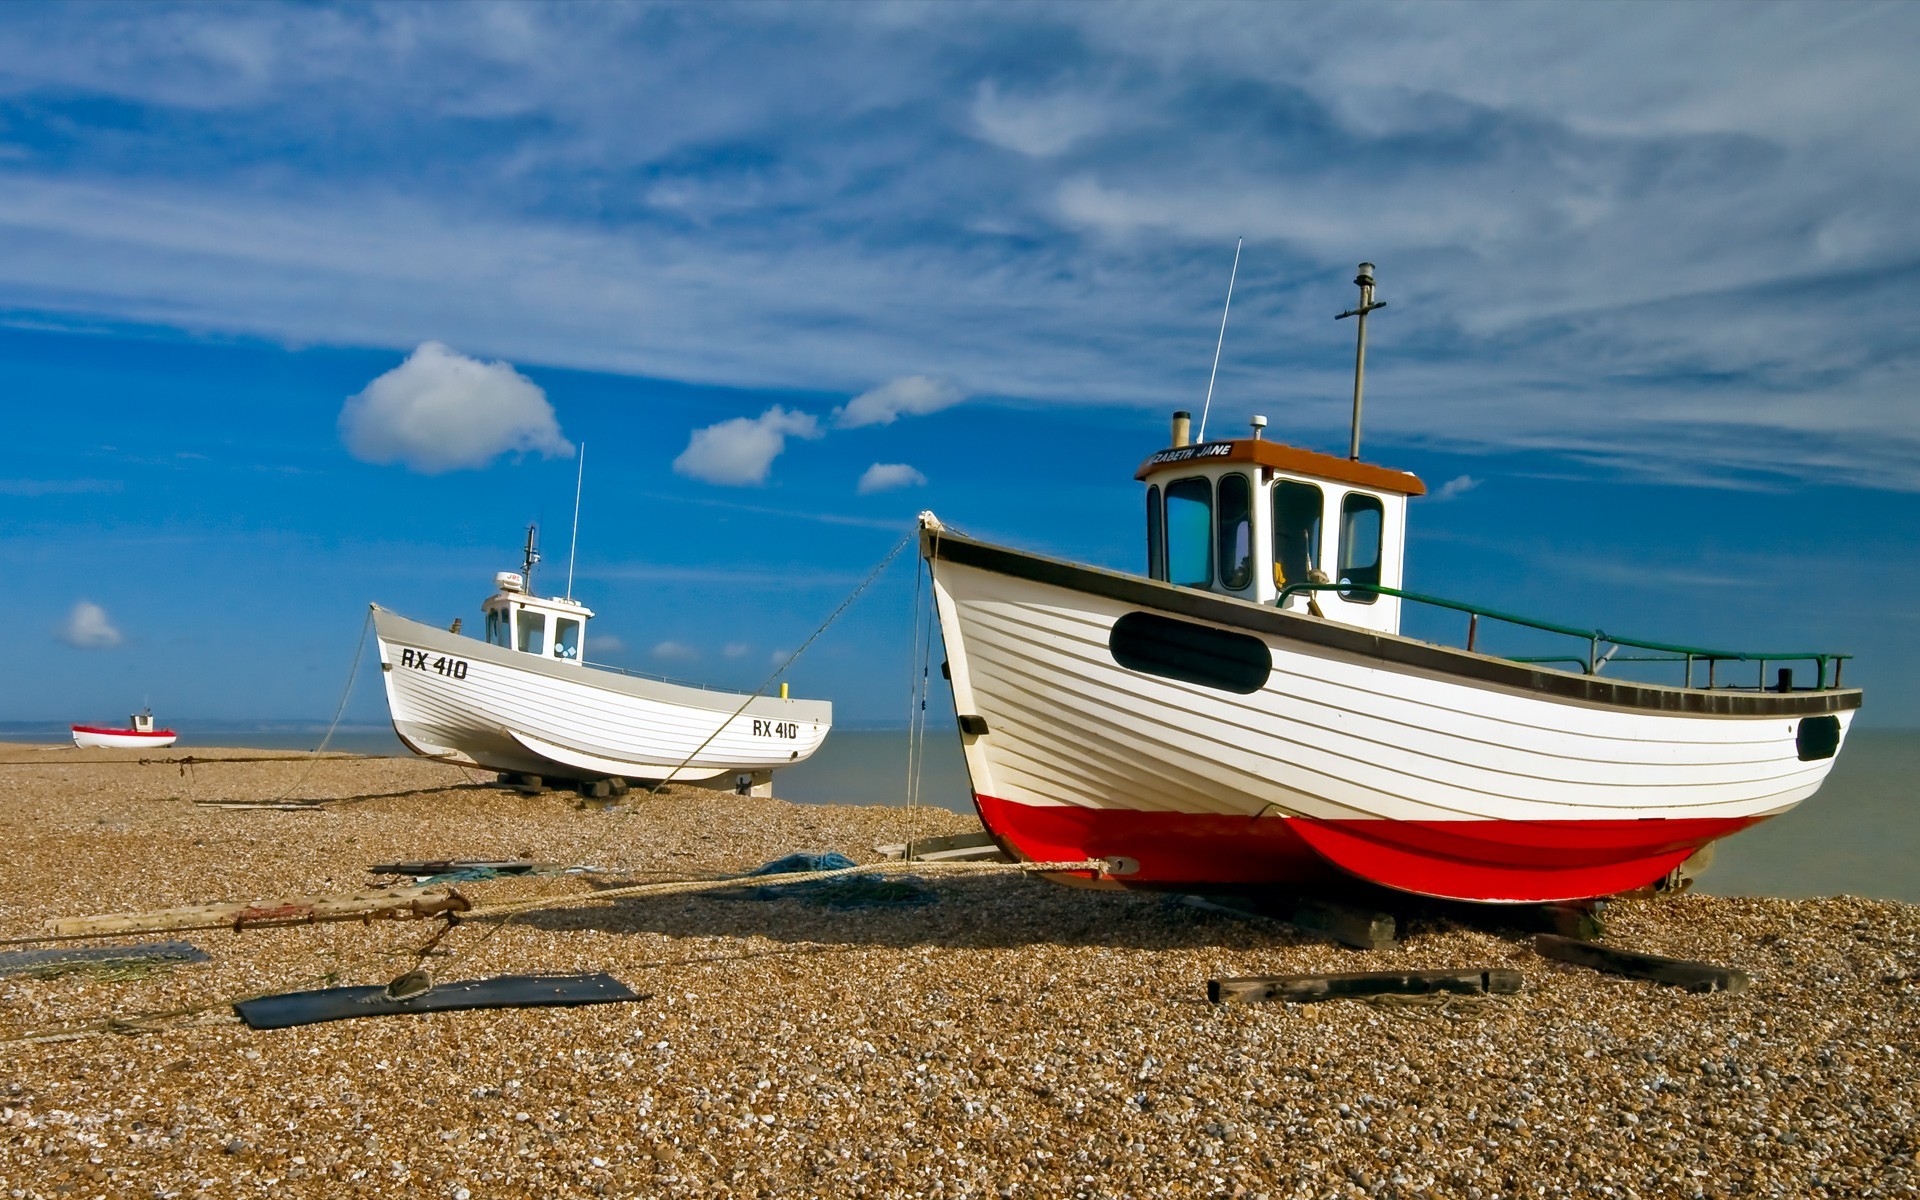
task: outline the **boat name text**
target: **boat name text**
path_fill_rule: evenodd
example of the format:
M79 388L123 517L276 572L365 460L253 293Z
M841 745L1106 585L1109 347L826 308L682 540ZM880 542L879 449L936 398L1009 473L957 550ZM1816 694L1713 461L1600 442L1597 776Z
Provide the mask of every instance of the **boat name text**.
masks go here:
M758 736L794 739L798 734L798 726L796 722L753 719L753 735Z
M429 671L458 680L463 680L467 677L469 665L466 661L450 658L444 655L434 656L427 652L403 647L400 658L400 665L404 668L410 668L422 671Z
M1219 442L1217 443L1204 443L1164 450L1151 455L1147 460L1146 465L1151 466L1201 459L1229 456L1233 450L1233 442Z

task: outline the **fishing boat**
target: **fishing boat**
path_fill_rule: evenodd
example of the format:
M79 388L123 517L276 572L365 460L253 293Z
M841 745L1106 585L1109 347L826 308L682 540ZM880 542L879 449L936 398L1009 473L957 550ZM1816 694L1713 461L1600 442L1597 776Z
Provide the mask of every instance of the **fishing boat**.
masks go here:
M1351 454L1345 458L1267 440L1260 416L1245 437L1191 440L1188 413L1175 413L1170 442L1137 468L1145 503L1145 574L1127 574L973 539L922 513L921 553L929 565L965 758L981 821L1009 853L1030 861L1108 860L1098 885L1189 890L1260 887L1304 889L1359 880L1421 895L1490 903L1582 900L1678 881L1714 841L1784 812L1816 793L1832 766L1863 694L1840 684L1845 654L1736 652L1625 637L1543 621L1405 589L1402 570L1408 502L1427 490L1415 475L1359 460L1360 369L1357 365ZM1512 627L1569 640L1559 657L1487 653L1487 631ZM1448 645L1403 635L1400 616L1411 605L1456 615L1464 644ZM1629 661L1636 673L1671 672L1666 684L1619 677ZM1362 265L1362 320L1372 302L1372 267Z
M69 726L75 746L83 748L165 748L173 745L177 739L175 731L168 729L155 729L153 717L150 710L130 715L128 728L113 728L76 724Z
M485 639L415 621L373 604L374 629L394 730L405 746L420 756L497 771L521 781L722 781L752 794L771 795L771 772L804 761L817 750L831 727L831 703L788 697L785 683L777 696L737 694L637 675L587 661L587 625L594 613L570 596L541 598L532 592L531 575L538 558L534 529L529 529L522 571L497 573L494 592L482 603Z

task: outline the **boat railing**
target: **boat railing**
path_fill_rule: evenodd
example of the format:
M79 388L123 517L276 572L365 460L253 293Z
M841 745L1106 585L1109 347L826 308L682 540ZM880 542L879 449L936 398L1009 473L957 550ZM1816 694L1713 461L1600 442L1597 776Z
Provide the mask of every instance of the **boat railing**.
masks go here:
M642 679L706 691L722 691L726 690L711 685L652 672L645 672L617 666L599 661L583 660L583 665L595 670L611 672L634 678Z
M1792 691L1792 670L1778 664L1806 662L1816 666L1816 684L1807 691L1841 687L1842 664L1853 655L1821 652L1737 652L1618 636L1598 629L1584 629L1505 612L1474 604L1386 586L1349 582L1302 582L1285 585L1276 601L1283 608L1293 596L1328 591L1380 595L1468 614L1465 650L1476 652L1482 618L1586 641L1586 655L1502 656L1510 661L1540 665L1570 664L1589 676L1597 674L1609 663L1684 663L1685 687L1695 688L1696 664L1704 664L1707 689L1744 686L1732 683L1722 684L1719 678L1721 664L1756 663L1758 672L1755 690ZM1769 665L1780 667L1774 686L1768 689L1766 676ZM1618 654L1621 649L1652 651L1647 654Z

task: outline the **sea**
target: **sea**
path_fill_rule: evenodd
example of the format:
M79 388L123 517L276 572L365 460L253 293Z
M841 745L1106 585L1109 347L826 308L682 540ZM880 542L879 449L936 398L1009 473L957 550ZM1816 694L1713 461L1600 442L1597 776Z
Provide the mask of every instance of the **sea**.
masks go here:
M1802 898L1845 894L1920 903L1920 730L1854 729L1822 790L1795 810L1717 843L1714 860L1695 887L1708 894ZM878 805L922 804L967 813L973 807L959 742L947 729L928 734L916 757L912 738L902 729L836 729L810 760L775 774L775 794L798 803ZM190 731L172 752L191 754L195 745L314 750L326 733L326 726L294 721L273 723L197 723L181 720L174 727ZM360 754L403 756L408 754L387 725L346 725L335 731L327 749ZM0 741L55 742L67 740L62 725L0 722Z

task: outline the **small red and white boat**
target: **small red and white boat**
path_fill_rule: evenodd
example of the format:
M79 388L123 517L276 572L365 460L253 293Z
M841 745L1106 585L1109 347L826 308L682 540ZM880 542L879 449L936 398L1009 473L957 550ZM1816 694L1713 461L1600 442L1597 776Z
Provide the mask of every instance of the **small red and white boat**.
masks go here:
M930 567L966 760L981 820L1006 851L1029 861L1108 860L1107 885L1189 890L1240 887L1311 888L1360 880L1418 894L1471 901L1534 902L1588 899L1661 883L1712 842L1790 809L1820 788L1863 694L1839 686L1843 654L1733 652L1636 640L1536 621L1402 589L1406 506L1426 489L1414 475L1358 461L1357 392L1354 454L1347 459L1266 441L1259 416L1249 437L1189 444L1187 413L1175 414L1171 446L1148 457L1135 474L1145 487L1147 574L1133 576L958 536L924 512L920 548ZM1483 626L1497 622L1575 639L1565 658L1487 654ZM1427 604L1460 613L1464 646L1452 647L1401 635L1401 608ZM1624 663L1671 673L1676 685L1618 678ZM1363 267L1363 309L1371 301L1371 271Z
M130 716L130 727L122 729L75 724L70 727L74 745L84 748L164 748L174 744L178 736L170 729L155 730L151 711L145 711Z

